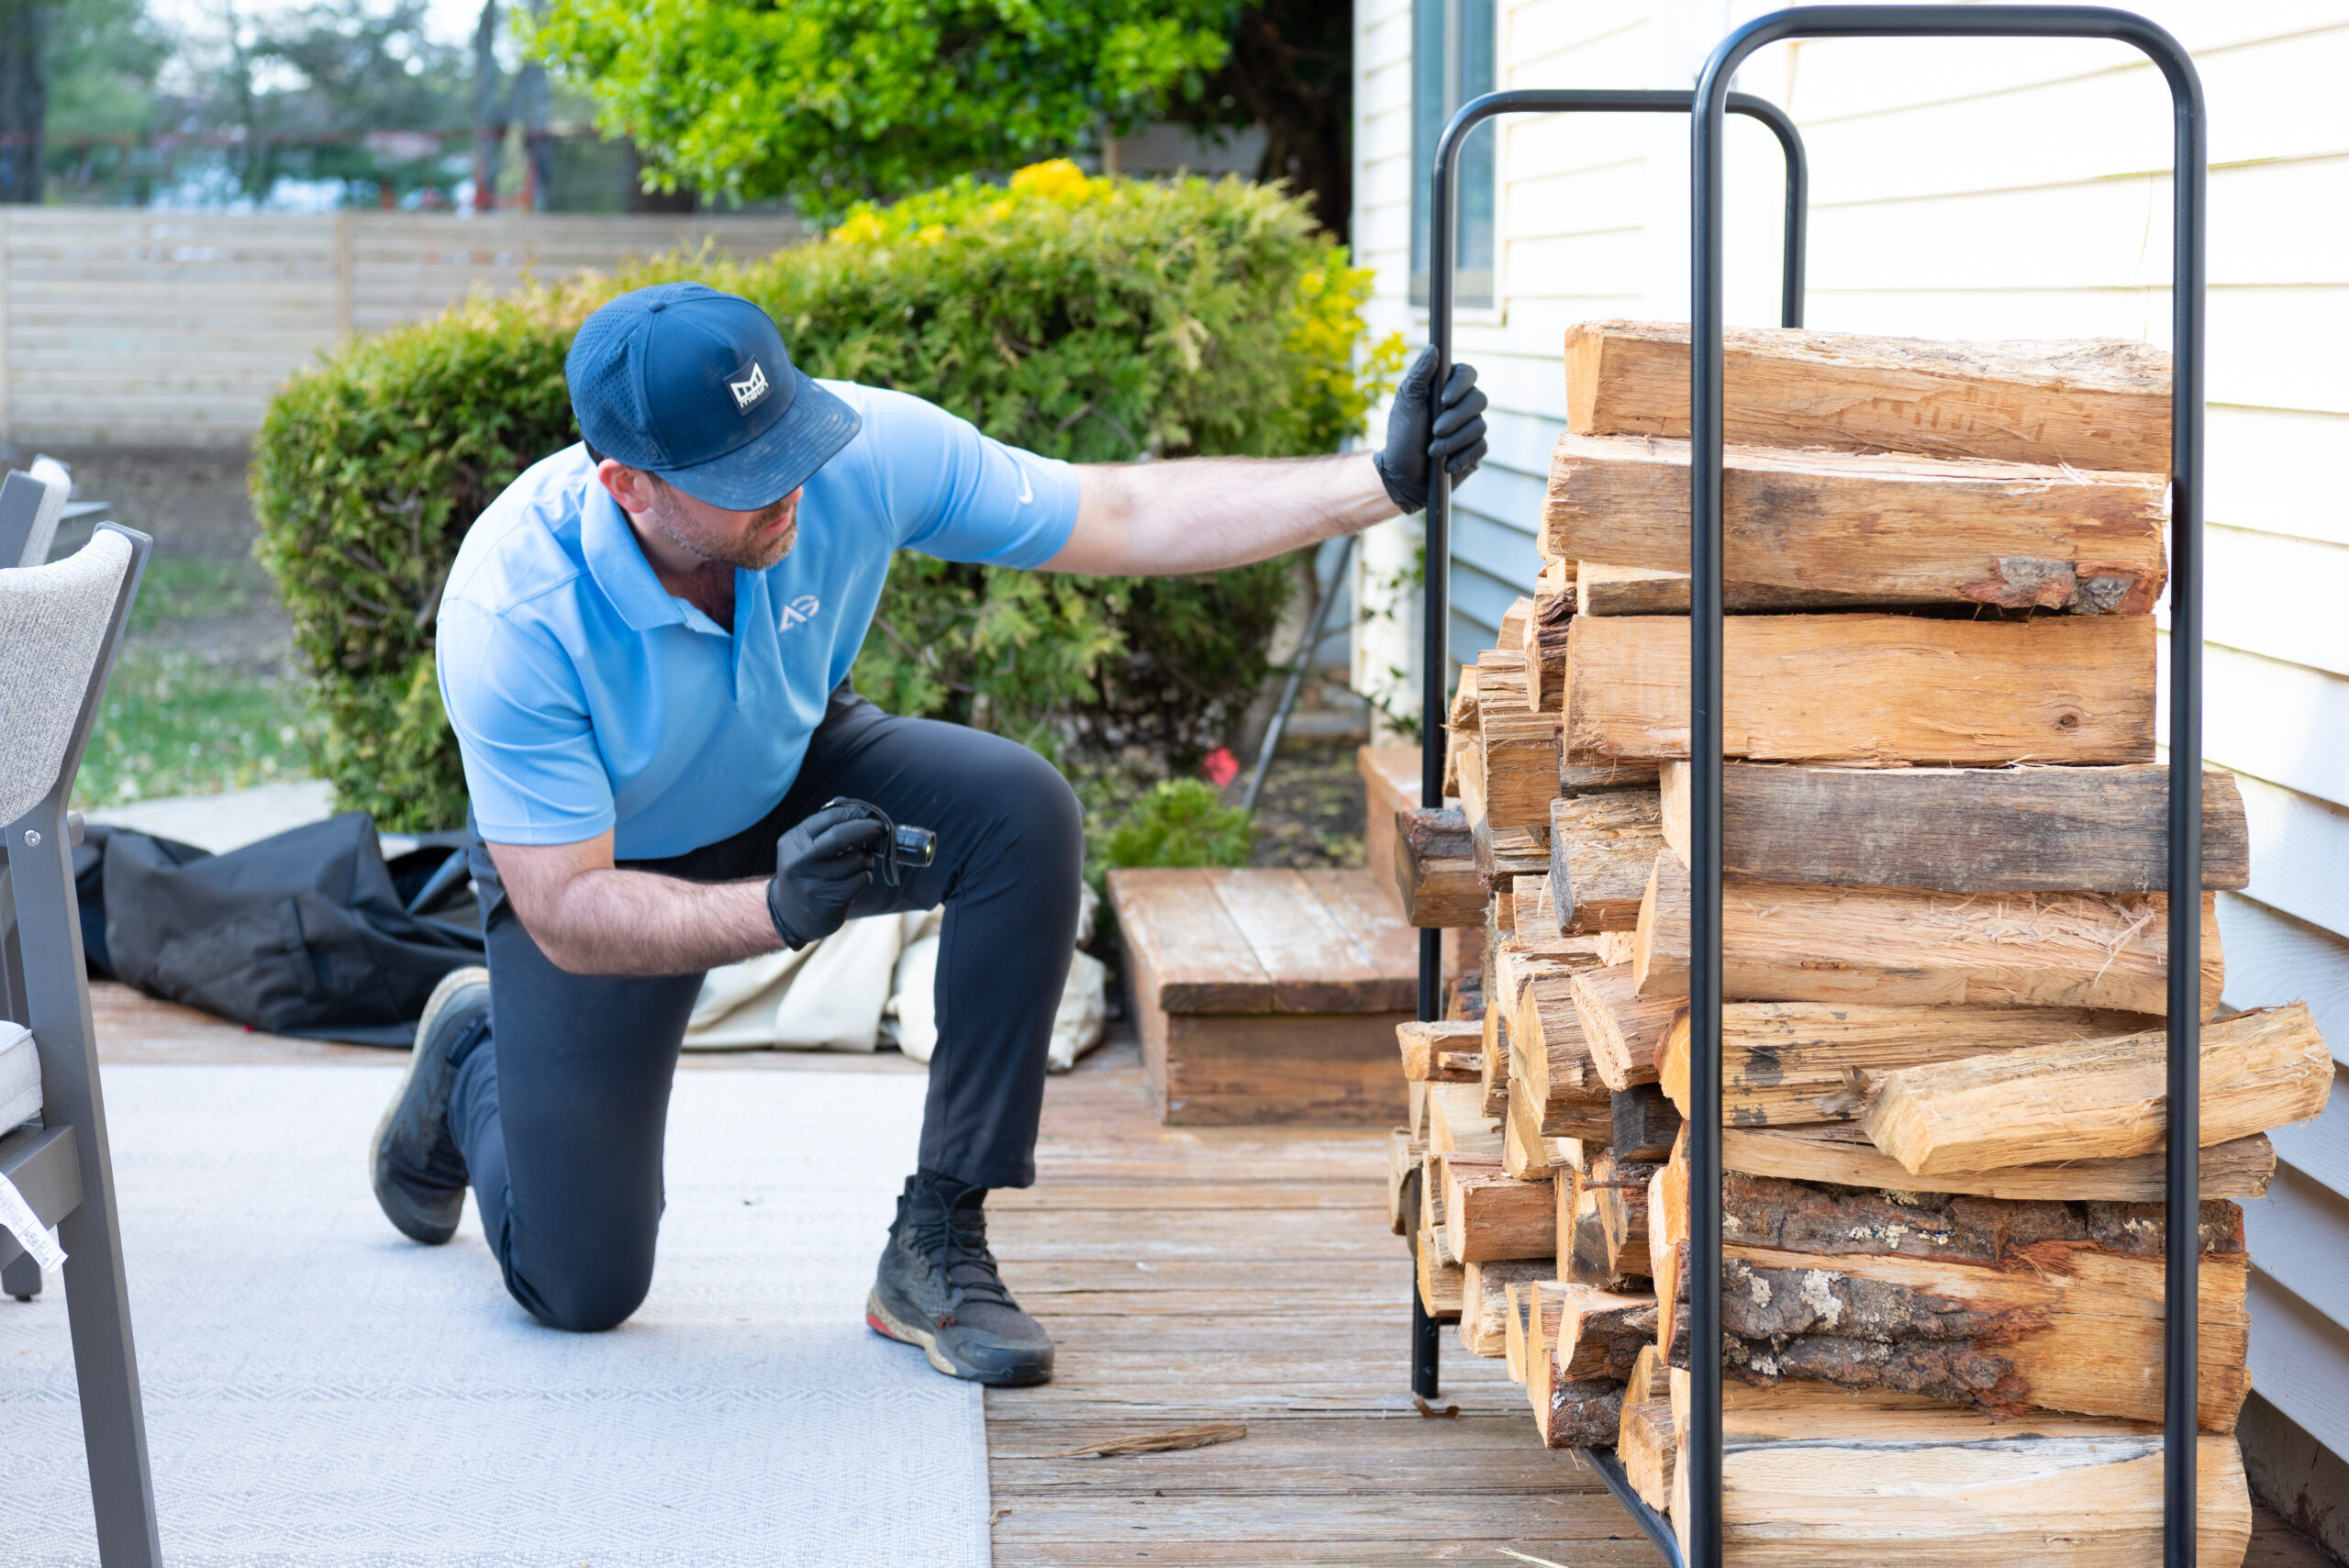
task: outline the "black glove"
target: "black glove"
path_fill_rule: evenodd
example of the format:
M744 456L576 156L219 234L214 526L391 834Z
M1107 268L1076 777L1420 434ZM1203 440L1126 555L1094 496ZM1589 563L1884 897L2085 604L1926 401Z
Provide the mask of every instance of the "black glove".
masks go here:
M1405 514L1424 510L1429 494L1432 462L1441 461L1455 485L1475 471L1486 452L1486 395L1475 388L1476 373L1472 365L1453 363L1439 399L1433 395L1434 352L1431 347L1423 350L1401 380L1388 417L1386 445L1373 462L1391 498Z
M844 922L851 902L872 883L874 852L882 844L887 829L859 806L836 805L814 813L784 834L777 843L777 866L767 890L767 907L777 933L794 951L836 932Z

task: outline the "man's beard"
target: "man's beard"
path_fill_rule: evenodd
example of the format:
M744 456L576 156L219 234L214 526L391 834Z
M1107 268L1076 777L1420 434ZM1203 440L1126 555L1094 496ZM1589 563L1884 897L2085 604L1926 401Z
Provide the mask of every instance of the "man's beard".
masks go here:
M788 497L758 511L746 531L748 539L717 543L687 535L667 495L657 496L651 511L654 523L670 541L701 560L752 572L763 572L780 562L796 542L796 522L769 541L757 537L792 506Z

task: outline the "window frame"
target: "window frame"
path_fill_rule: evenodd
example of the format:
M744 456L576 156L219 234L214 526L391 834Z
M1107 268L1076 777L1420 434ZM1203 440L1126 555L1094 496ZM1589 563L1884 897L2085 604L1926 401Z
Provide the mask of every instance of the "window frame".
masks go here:
M1428 305L1432 219L1430 177L1442 128L1463 104L1497 87L1499 74L1499 6L1497 0L1411 0L1411 221L1408 304L1422 316ZM1499 235L1498 123L1488 119L1473 131L1459 161L1460 221L1453 280L1454 307L1468 318L1497 319L1499 309ZM1441 112L1428 114L1428 95L1432 88L1441 97ZM1437 45L1435 61L1428 60L1430 42Z

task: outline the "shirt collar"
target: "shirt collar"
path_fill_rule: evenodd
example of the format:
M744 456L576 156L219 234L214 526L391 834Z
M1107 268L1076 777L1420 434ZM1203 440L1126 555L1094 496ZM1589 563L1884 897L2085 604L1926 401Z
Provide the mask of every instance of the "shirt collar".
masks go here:
M687 622L686 606L665 590L645 558L633 531L614 498L591 477L580 523L583 559L596 584L630 629L640 632Z

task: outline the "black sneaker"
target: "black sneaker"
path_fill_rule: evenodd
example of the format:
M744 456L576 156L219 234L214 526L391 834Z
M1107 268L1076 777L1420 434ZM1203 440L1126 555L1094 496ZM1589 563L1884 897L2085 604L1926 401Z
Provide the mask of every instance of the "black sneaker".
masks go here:
M909 1178L867 1303L868 1326L884 1336L921 1348L935 1369L949 1375L996 1386L1020 1386L1046 1382L1052 1373L1053 1346L1046 1330L1020 1308L1006 1288L986 1240L983 1190L923 1176Z
M488 1035L490 1017L489 972L473 965L446 975L429 996L419 1023L406 1079L379 1123L370 1151L373 1191L384 1214L401 1233L428 1245L446 1243L457 1229L468 1182L466 1165L448 1125L449 1105L460 1065Z

